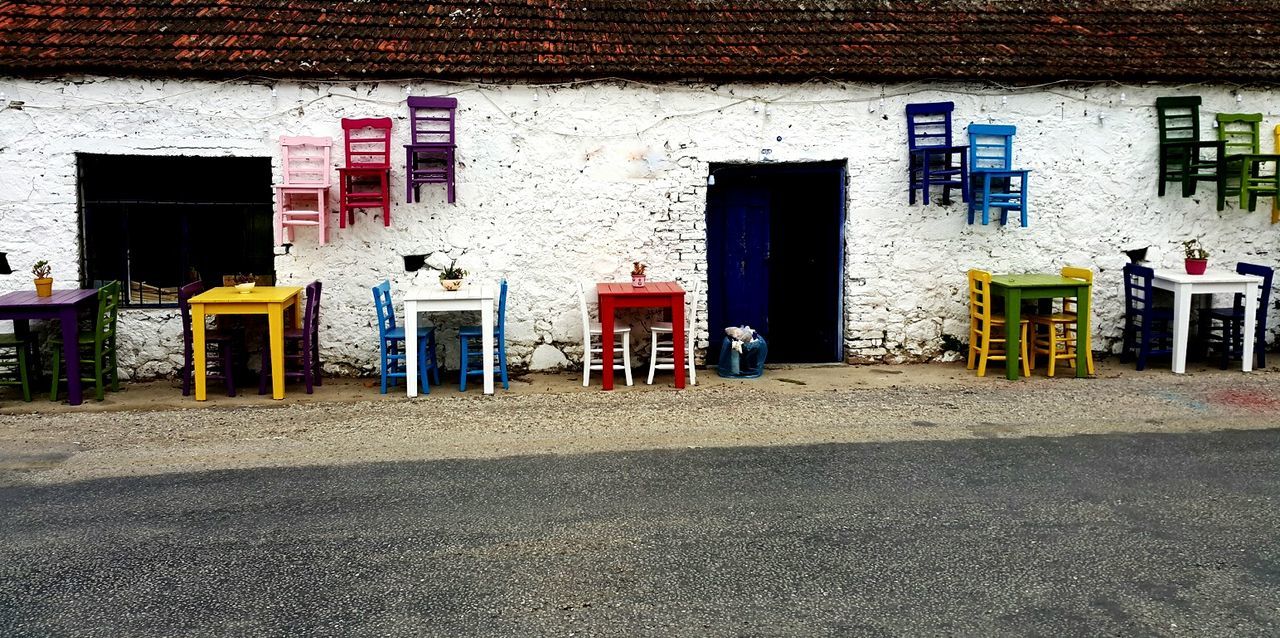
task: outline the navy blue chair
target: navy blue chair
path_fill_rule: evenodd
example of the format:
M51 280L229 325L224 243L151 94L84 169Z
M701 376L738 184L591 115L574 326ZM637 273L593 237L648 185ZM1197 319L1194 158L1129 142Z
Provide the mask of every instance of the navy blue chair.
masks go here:
M943 203L950 203L950 194L952 187L961 190L962 201L968 202L970 197L966 145L952 145L952 113L955 107L952 102L932 103L908 104L906 110L908 126L909 160L909 203L914 204L917 190L921 191L923 204L928 205L930 201L930 189L934 186L943 186Z
M1231 308L1207 308L1200 311L1200 329L1203 351L1207 354L1210 349L1217 350L1221 357L1220 368L1227 369L1231 359L1242 357L1243 351L1244 300L1242 294L1236 293ZM1269 302L1274 270L1267 266L1238 262L1236 273L1257 276L1263 280L1257 306L1254 353L1257 368L1265 368L1265 336Z
M381 394L387 394L389 379L394 386L394 379L408 377L405 365L407 357L404 352L405 333L403 328L396 325L393 302L391 298L389 281L385 281L372 288L378 319L379 344L381 371ZM418 360L421 391L427 395L430 391L428 373L431 373L434 383L440 385L439 372L436 357L435 327L419 327L417 332L418 342Z
M1136 352L1137 370L1144 370L1149 357L1155 355L1171 355L1173 340L1172 328L1173 312L1171 308L1157 308L1154 304L1154 272L1151 268L1131 263L1124 266L1125 310L1121 362L1131 361Z
M465 392L468 376L483 376L483 350L480 341L483 333L481 326L465 326L459 329L460 361L460 391ZM495 330L495 348L503 389L508 391L509 385L505 344L505 315L508 284L507 279L502 279L500 289L497 323Z

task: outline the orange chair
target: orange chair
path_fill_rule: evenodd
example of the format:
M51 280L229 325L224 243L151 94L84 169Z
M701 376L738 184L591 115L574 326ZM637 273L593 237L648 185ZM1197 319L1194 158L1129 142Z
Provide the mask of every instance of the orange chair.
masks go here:
M990 272L979 270L970 270L968 274L970 309L969 347L967 369L974 369L976 363L978 377L985 376L988 361L1003 361L1008 358L1005 350L992 348L996 344L1006 344L1006 337L996 338L992 336L993 327L1007 332L1004 315L993 315L990 296L991 276ZM1028 354L1028 341L1027 336L1029 321L1023 318L1019 325L1021 342L1020 353L1024 377L1030 375L1030 360Z
M1048 377L1054 377L1057 360L1066 360L1070 366L1074 368L1077 354L1077 339L1076 330L1077 322L1076 301L1072 299L1063 299L1061 312L1047 315L1032 314L1027 316L1032 325L1033 342L1031 352L1031 367L1035 368L1037 355L1045 354L1048 358ZM1094 274L1088 269L1067 266L1061 269L1061 276L1069 278L1080 279L1092 283ZM1094 375L1094 363L1092 355L1090 337L1086 334L1084 340L1086 351L1088 374Z

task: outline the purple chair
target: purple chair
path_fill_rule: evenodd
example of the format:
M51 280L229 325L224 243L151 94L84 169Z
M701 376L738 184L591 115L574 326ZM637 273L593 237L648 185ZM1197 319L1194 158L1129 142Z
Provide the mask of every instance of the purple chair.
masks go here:
M457 102L456 98L409 96L407 100L410 113L412 144L405 145L406 155L406 200L411 203L420 199L419 185L445 183L447 188L447 201L452 204L455 200L455 117Z
M300 378L304 381L307 394L313 394L313 386L322 384L318 340L319 315L322 285L319 280L307 285L302 329L289 328L284 331L285 363L285 378ZM258 394L263 395L269 392L271 377L270 345L264 341L262 351L261 368Z
M952 114L955 103L949 102L909 104L905 107L908 124L909 160L909 204L915 204L917 189L921 192L924 206L930 204L930 189L934 186L943 186L943 203L950 203L951 188L957 188L961 191L962 201L968 202L970 198L967 159L967 145L953 145Z
M221 369L221 374L207 376L209 380L224 380L228 397L236 396L233 374L235 344L239 341L236 336L223 331L206 329L206 348L211 351L206 361L219 361ZM178 299L183 329L184 351L184 363L182 371L183 381L182 392L183 396L190 396L193 380L193 348L192 323L189 300L207 289L202 281L197 281L181 287L178 293Z

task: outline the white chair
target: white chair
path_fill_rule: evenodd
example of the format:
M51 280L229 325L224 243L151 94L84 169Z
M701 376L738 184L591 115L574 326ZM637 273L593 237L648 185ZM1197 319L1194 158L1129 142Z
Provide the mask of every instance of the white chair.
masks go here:
M650 327L651 341L650 363L647 383L652 385L656 369L675 370L673 326L672 322L656 322ZM699 283L696 279L687 296L690 305L686 313L686 323L685 338L687 350L687 361L690 385L696 385L696 371L694 357L696 338L696 318ZM671 335L670 341L660 345L659 335Z
M604 344L601 323L591 322L587 304L586 291L581 282L578 282L578 290L583 326L584 349L583 358L583 387L589 386L590 370L603 370L603 362L592 364L593 352L602 358ZM627 386L633 385L630 355L630 327L615 325L613 337L621 336L621 346L613 345L613 369L624 371ZM593 338L599 338L601 345L598 349L592 345ZM610 344L614 344L616 339L610 339Z

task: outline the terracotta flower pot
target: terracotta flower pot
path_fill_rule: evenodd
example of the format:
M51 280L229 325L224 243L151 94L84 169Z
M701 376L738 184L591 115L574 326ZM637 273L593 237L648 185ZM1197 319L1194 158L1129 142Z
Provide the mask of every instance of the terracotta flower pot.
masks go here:
M1185 267L1187 274L1194 275L1201 275L1205 273L1207 266L1207 259L1185 259Z
M34 280L36 291L38 297L50 297L52 294L53 278L41 278Z

